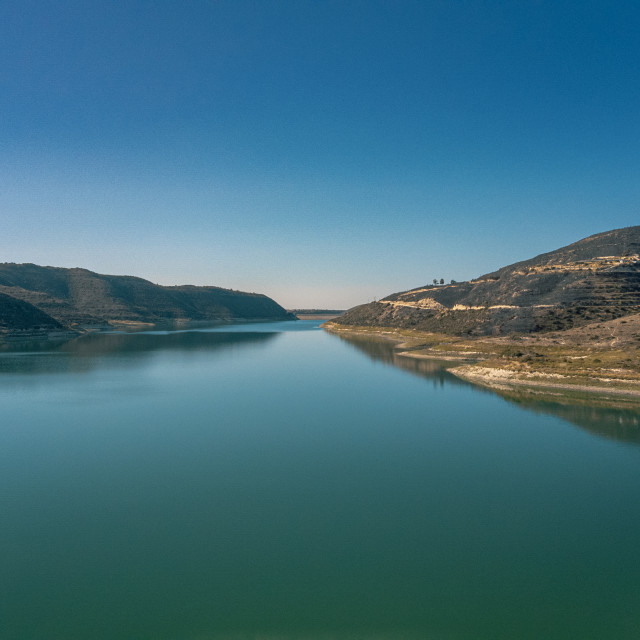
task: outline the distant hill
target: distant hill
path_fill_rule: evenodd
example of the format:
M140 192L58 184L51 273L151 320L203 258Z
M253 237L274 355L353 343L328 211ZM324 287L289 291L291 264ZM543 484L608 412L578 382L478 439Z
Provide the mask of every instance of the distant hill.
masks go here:
M291 313L295 314L298 319L303 320L330 320L344 313L346 311L344 310L320 309L315 308L311 309L288 309Z
M289 309L288 311L297 315L339 315L344 313L345 309L340 310L330 309L325 309L314 308L310 309Z
M227 322L245 320L294 320L295 316L287 311L270 298L262 294L241 292L212 286L160 286L138 277L103 275L79 268L70 269L26 264L2 263L0 269L0 330L8 331L46 324L47 317L51 326L75 329L105 325L124 326L137 323L196 322Z
M431 285L390 295L379 301L355 307L334 320L334 324L404 328L458 335L497 335L564 330L640 312L640 225L602 233L586 238L568 246L503 268L470 281L437 286Z

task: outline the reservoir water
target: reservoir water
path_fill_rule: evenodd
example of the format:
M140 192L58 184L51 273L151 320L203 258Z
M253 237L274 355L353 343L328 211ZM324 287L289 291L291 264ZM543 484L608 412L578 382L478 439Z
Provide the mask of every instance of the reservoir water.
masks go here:
M369 340L347 341L322 331L313 320L171 333L95 334L62 344L11 348L0 353L0 636L1 640L148 639L476 639L636 639L640 637L640 414L631 409L609 409L578 402L572 405L496 395L455 379L436 363L396 358L388 344Z

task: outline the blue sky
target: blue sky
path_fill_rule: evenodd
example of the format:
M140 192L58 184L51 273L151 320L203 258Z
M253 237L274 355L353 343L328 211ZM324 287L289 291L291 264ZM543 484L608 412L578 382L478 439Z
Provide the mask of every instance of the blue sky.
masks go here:
M268 1L132 2L0 0L0 261L86 267L99 272L138 275L163 284L209 284L267 293L287 307L347 307L440 278L464 280L607 229L640 224L640 5L634 2L490 1Z

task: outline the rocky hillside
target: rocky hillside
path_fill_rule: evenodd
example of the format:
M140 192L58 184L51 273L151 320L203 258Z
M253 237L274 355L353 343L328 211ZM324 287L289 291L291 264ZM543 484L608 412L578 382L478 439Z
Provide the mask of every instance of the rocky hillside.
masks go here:
M296 318L267 296L230 290L217 287L178 286L170 287L157 285L137 277L104 275L78 268L70 269L24 264L5 263L0 265L0 308L1 330L8 331L44 324L46 318L56 325L76 329L85 327L111 325L117 326L132 323L151 323L200 321L223 322L238 320L287 320Z
M414 329L459 335L499 335L564 330L640 312L640 225L594 235L563 248L503 268L470 281L438 286L430 285L386 297L380 301L355 307L333 322L342 325L379 326Z

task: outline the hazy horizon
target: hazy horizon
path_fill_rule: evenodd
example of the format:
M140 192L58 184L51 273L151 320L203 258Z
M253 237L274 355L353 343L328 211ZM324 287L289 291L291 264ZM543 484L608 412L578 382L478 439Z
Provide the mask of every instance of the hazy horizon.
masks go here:
M254 2L238 0L184 5L172 2L19 3L0 6L0 113L4 125L0 137L0 261L85 268L102 273L135 275L160 284L209 285L265 293L286 308L346 308L439 279L466 280L606 230L637 224L640 191L637 105L640 101L639 7L633 2L550 3L344 2Z

